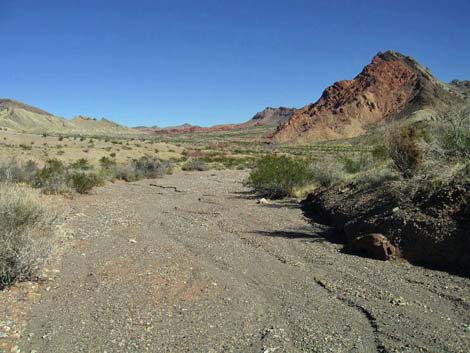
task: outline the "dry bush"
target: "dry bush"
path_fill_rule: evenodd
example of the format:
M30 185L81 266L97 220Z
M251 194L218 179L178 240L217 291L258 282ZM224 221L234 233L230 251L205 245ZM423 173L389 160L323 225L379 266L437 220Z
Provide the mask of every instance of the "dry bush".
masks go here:
M413 126L406 126L390 131L389 135L387 138L387 148L388 154L392 161L395 168L406 178L410 178L414 176L422 165L424 158L424 152L421 143L421 137L419 136L417 128Z
M52 217L32 192L12 184L0 184L0 289L18 281L36 279L50 252L52 240Z
M344 165L340 163L339 159L328 158L326 159L318 160L313 163L311 167L313 174L313 179L315 183L323 187L330 187L334 185L338 184L342 182L346 179L345 173L343 171Z
M149 179L162 177L166 174L170 174L172 167L171 162L154 159L143 157L137 160L133 160L125 164L116 165L114 170L114 174L116 179L121 179L129 182L146 178L150 178Z
M182 166L182 170L187 171L204 171L208 170L208 168L207 164L203 161L199 159L192 159L188 161Z
M20 182L31 183L34 179L36 172L38 168L36 163L31 160L23 164L13 159L9 161L0 164L0 182Z

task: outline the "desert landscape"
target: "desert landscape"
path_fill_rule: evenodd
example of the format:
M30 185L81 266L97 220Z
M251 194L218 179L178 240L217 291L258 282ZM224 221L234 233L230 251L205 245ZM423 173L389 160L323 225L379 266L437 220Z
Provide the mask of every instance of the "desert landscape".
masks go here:
M314 2L177 1L137 2L53 2L0 2L0 33L4 33L0 61L5 72L0 81L0 353L137 353L146 352L335 353L470 352L470 81L467 19L470 8L468 2Z
M7 352L171 352L195 351L280 352L466 352L470 342L469 309L469 226L470 84L466 81L440 82L412 58L391 51L377 54L356 78L329 86L318 101L300 109L266 108L245 123L202 127L185 125L166 128L121 126L106 119L78 117L69 121L12 99L0 99L0 164L2 221L0 350Z

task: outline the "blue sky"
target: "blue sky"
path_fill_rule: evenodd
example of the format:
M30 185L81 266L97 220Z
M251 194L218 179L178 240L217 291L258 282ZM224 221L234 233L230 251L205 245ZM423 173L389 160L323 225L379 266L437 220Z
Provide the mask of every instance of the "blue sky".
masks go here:
M210 0L127 1L113 0L52 1L44 0L0 0L0 97L9 97L37 106L57 115L69 118L79 114L97 117L105 117L127 125L171 125L187 122L202 125L244 121L266 106L301 106L317 100L324 88L335 81L354 77L377 51L393 49L415 58L430 69L441 80L448 81L454 78L470 79L470 1L342 0L315 1L289 0L280 1Z

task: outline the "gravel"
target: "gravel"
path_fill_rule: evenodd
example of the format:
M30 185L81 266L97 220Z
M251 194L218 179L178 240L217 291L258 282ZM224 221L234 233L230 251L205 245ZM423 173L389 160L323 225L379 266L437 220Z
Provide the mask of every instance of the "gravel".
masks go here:
M156 180L111 184L97 189L93 195L79 196L67 202L64 230L74 235L54 269L55 279L40 287L40 298L31 307L18 346L24 352L379 352L466 352L470 350L469 279L413 266L403 261L383 262L341 253L341 246L330 242L331 230L308 222L303 217L297 201L291 200L258 204L242 183L247 174L242 171L183 172Z

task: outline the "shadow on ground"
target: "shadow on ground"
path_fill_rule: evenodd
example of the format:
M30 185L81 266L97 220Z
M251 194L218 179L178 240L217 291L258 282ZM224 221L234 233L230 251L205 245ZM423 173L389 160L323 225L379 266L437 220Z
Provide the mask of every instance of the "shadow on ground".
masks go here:
M325 227L319 227L313 231L312 229L306 230L305 229L289 231L258 231L253 234L270 237L277 237L289 239L302 239L307 242L318 243L328 242L338 244L342 244L337 233L335 232L333 228Z
M300 209L301 205L297 199L280 199L278 200L268 200L268 203L260 204L260 206L265 207L278 209L283 208ZM240 192L232 192L230 198L234 199L255 200L259 200L264 198L251 191L242 191Z

